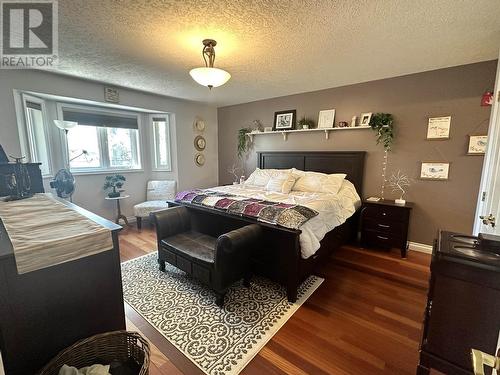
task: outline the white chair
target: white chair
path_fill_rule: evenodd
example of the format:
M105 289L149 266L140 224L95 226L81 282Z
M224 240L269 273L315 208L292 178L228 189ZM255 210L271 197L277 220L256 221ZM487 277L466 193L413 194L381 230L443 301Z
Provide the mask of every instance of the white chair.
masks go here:
M147 201L134 206L134 214L137 220L137 228L142 229L142 218L148 217L151 212L157 211L168 208L167 200L175 198L176 188L176 182L172 180L165 180L157 181L153 180L148 182L147 187Z

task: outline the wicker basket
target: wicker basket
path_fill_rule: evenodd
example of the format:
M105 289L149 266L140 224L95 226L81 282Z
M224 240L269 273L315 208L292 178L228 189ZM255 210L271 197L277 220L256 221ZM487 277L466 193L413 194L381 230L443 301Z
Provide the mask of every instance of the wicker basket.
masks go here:
M138 375L149 375L150 348L148 342L138 333L134 332L120 331L115 331L96 335L82 340L62 351L45 366L39 373L39 375L58 375L60 369L64 364L80 368L93 365L98 361L102 364L109 364L114 361L126 362L130 358L142 366Z

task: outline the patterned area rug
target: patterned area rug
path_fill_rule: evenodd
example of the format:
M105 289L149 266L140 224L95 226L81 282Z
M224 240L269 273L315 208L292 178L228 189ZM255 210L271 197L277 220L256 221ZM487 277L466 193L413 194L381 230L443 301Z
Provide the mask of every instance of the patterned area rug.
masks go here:
M215 305L215 295L207 288L189 277L183 272L167 264L165 273L158 271L157 254L153 253L122 264L122 275L125 300L170 342L207 374L220 375L238 374L245 366L286 322L300 306L322 283L323 279L313 276L307 279L299 289L297 302L292 304L287 301L285 289L269 280L259 277L252 278L251 287L247 288L240 284L235 284L226 294L224 310Z

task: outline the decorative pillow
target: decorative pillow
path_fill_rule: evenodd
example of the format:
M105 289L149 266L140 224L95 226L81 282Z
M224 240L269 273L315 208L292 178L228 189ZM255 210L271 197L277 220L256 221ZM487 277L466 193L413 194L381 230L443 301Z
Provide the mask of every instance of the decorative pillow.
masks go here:
M266 186L266 190L288 194L292 189L294 185L296 180L296 176L291 173L281 173L277 175L270 178Z
M268 183L271 177L280 175L280 174L284 173L288 175L292 170L290 169L282 169L284 170L276 169L263 169L257 168L248 178L245 182L247 184L265 187Z
M337 194L340 189L345 178L347 174L327 174L315 172L307 172L296 170L292 173L299 177L298 178L293 188L294 191L310 192L321 192L326 193Z

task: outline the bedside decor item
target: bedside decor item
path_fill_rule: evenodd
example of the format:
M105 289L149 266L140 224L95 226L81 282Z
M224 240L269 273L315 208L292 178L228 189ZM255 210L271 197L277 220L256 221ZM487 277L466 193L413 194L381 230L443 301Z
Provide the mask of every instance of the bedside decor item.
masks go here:
M7 156L2 146L0 144L0 163L8 163L8 161L9 161Z
M389 187L391 187L393 192L399 192L400 198L395 200L395 204L403 205L407 202L403 198L406 192L405 188L409 187L411 185L411 181L407 175L404 174L403 175L399 169L398 172L392 175L389 179Z
M408 230L411 210L414 204L406 202L404 205L398 205L393 200L383 200L373 201L364 200L362 205L361 214L361 245L365 247L384 248L388 249L393 248L397 248L400 250L402 259L407 257L408 241Z
M227 172L233 176L233 184L237 183L240 179L238 172L242 170L241 169L236 163L233 163L227 170Z
M314 121L311 119L309 119L304 116L299 120L298 124L298 128L301 129L310 129L314 128Z
M487 141L488 136L486 135L469 135L469 138L467 155L484 155L486 151Z
M344 128L349 127L349 123L345 121L341 121L338 123L338 127L340 128Z
M252 138L248 137L247 134L251 133L252 129L248 127L247 128L243 128L239 129L238 134L238 142L237 146L238 154L238 158L242 158L245 153L250 149L252 141Z
M200 135L197 135L194 141L194 147L195 147L197 151L203 151L206 147L206 141L204 137Z
M367 113L362 115L362 120L368 116L369 117L369 121L368 125L375 131L377 132L377 144L382 143L384 148L384 157L382 169L382 177L381 194L381 198L384 199L385 186L386 182L386 172L388 161L388 153L391 149L394 138L393 118L392 114L386 113L377 113L373 115L373 117L371 113ZM366 126L361 123L360 126Z
M119 197L121 192L116 189L121 189L123 186L126 179L123 175L119 174L114 174L116 175L109 175L105 177L105 182L103 188L106 192L107 191L111 189L112 191L108 193L108 197L110 198L114 198Z
M105 86L104 89L104 98L106 102L117 103L119 103L119 93L117 89L116 88L108 87Z
M319 113L318 124L318 128L332 128L334 127L335 115L335 109L331 109L329 110L321 110Z
M427 140L437 140L448 139L450 138L451 116L447 116L445 117L439 117L429 118L428 121Z
M204 131L206 127L204 120L198 117L197 117L194 122L193 126L195 131L200 132L200 133Z
M449 180L449 174L450 162L422 162L421 165L420 179L427 180Z
M366 126L370 125L372 114L373 113L362 113L360 117L360 126Z
M224 85L232 76L225 70L214 68L215 55L215 51L214 47L218 44L215 40L209 39L205 39L203 42L202 56L205 63L205 67L201 67L190 70L189 73L194 80L201 85L206 86L211 90L214 87L218 87Z
M195 156L194 161L195 159L195 164L200 167L204 165L205 163L205 159L204 155L200 153L196 153Z
M275 112L274 119L274 123L273 130L290 130L295 128L296 118L296 110L285 110L287 111L283 111Z

